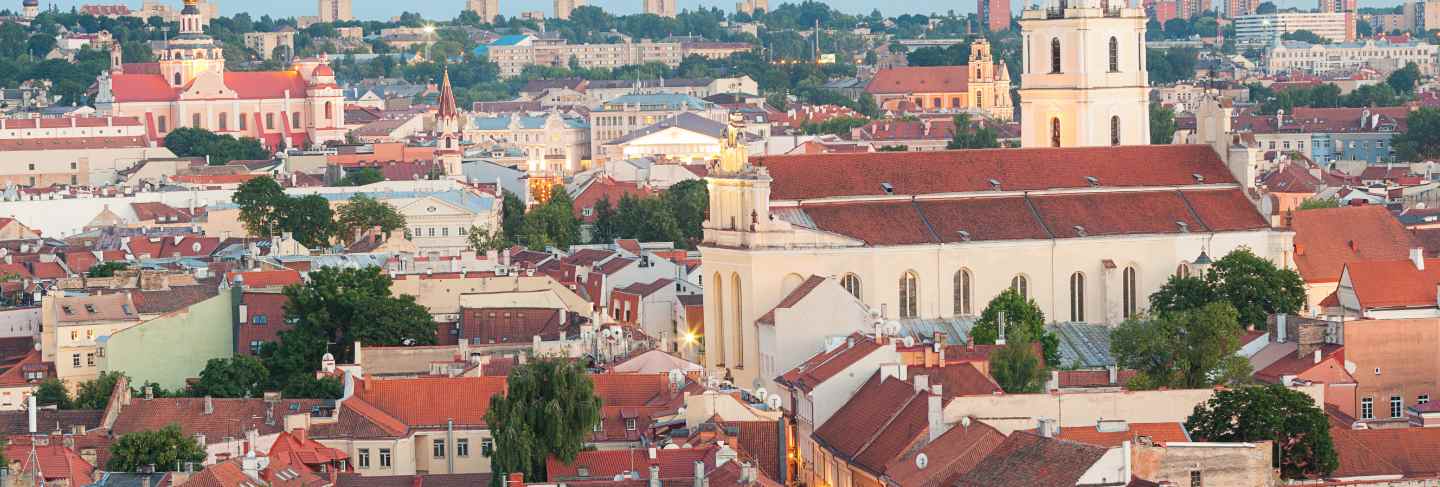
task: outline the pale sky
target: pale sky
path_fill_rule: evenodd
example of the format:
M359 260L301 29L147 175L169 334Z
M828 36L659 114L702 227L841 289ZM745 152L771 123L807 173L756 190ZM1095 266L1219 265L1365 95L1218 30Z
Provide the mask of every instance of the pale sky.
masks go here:
M943 13L952 9L961 14L976 12L976 0L893 0L885 2L876 2L872 0L828 0L830 6L849 13L866 14L878 6L884 14L893 16L908 13ZM375 0L353 0L352 11L358 18L381 20L397 16L404 10L417 11L427 18L446 19L453 18L465 4L465 0L413 0L402 2ZM210 0L219 4L223 16L245 11L257 18L264 14L281 17L314 15L317 2L313 0ZM512 16L527 10L540 10L550 14L553 8L553 0L499 0L502 13ZM595 5L617 14L635 13L639 11L643 0L591 0L591 5ZM89 3L128 3L134 10L139 8L141 0L40 0L43 6L55 5L66 10L75 5ZM727 11L734 10L735 0L678 0L680 9L702 6L717 6ZM1315 1L1283 0L1277 3L1282 7L1315 8ZM1397 5L1397 0L1360 0L1360 5L1364 7ZM1022 3L1036 3L1037 0L1011 0L1013 8L1018 10ZM14 3L14 9L18 11L20 0L0 0ZM178 6L181 0L160 0ZM771 0L772 7L784 2L780 0Z

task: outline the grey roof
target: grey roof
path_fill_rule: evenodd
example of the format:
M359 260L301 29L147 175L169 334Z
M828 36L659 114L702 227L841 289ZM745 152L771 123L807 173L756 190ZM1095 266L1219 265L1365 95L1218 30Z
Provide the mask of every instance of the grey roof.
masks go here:
M663 120L647 127L636 130L609 142L613 144L624 143L659 132L668 128L675 127L717 138L724 138L726 125L720 122L714 121L693 113L686 112Z
M160 485L163 478L170 473L165 472L144 474L127 472L102 472L95 482L86 487L143 487L156 486Z
M668 93L629 93L606 102L602 105L601 110L618 110L620 106L628 105L633 106L638 106L643 110L678 110L684 108L699 110L712 108L713 104L688 94Z
M1047 324L1047 328L1059 338L1060 367L1078 366L1084 368L1106 367L1116 363L1110 352L1110 338L1111 328L1103 325L1066 322Z
M524 171L485 160L467 160L462 162L462 173L467 180L477 182L491 182L498 181L501 188L518 196L523 201L528 201L528 174Z
M477 130L503 130L509 128L512 121L512 116L508 115L498 116L476 116L471 118L471 127ZM548 116L547 115L521 115L513 117L521 129L544 129ZM567 128L587 128L588 124L585 120L574 117L560 117Z
M948 345L962 345L966 343L970 331L975 325L977 318L972 316L963 317L925 318L909 318L897 320L901 326L900 337L914 337L918 342L932 338L936 332L944 333Z

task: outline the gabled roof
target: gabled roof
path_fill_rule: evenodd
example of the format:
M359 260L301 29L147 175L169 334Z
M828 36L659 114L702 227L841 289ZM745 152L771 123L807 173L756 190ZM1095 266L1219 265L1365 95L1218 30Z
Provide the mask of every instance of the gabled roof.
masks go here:
M776 378L776 382L808 392L831 377L841 372L851 365L879 349L883 346L868 335L861 333L856 333L849 336L846 342L830 350L814 355L798 366Z
M1411 248L1419 247L1416 240L1387 209L1381 206L1367 205L1320 209L1294 211L1290 227L1295 231L1294 241L1296 266L1306 282L1337 282L1346 263L1365 261L1406 259Z
M1132 423L1124 424L1125 428L1113 430L1102 429L1101 425L1089 426L1062 427L1056 438L1109 448L1120 447L1124 441L1134 441L1136 437L1147 436L1157 445L1175 442L1188 442L1190 439L1182 424L1177 422L1163 422L1159 423Z
M1440 283L1440 259L1424 259L1425 270L1416 269L1412 260L1398 260L1372 261L1346 265L1345 269L1352 287L1362 309L1433 307L1437 305L1436 283Z
M1329 384L1355 384L1356 380L1339 361L1343 359L1343 347L1335 344L1323 344L1316 350L1320 352L1318 362L1312 353L1301 356L1291 352L1253 374L1256 379L1264 382L1281 384L1286 376L1315 382Z
M904 487L948 487L954 484L957 477L976 467L985 457L1005 440L1006 436L984 422L969 420L968 425L963 422L952 426L950 430L917 451L907 452L891 461L885 468L885 476ZM920 454L926 455L927 463L926 468L919 468L914 459Z
M170 424L178 424L186 436L204 434L207 442L218 442L225 438L244 438L247 430L255 429L262 435L277 433L284 429L284 418L286 414L307 413L324 401L313 399L285 399L273 405L267 404L263 399L219 398L188 398L159 398L151 399L135 398L119 412L111 429L112 434L118 436L133 432L159 429ZM214 408L209 414L205 414L205 404L208 400Z
M908 375L913 383L915 377L919 375L927 376L929 385L942 385L942 394L946 399L961 396L988 395L1003 393L1003 389L989 376L981 372L971 362L948 364L942 367L926 367L908 366Z
M506 393L506 377L481 377L430 377L380 380L376 379L363 380L355 394L380 410L401 421L412 428L444 428L451 419L458 425L486 428L485 418L492 396Z
M300 284L303 280L299 272L292 269L280 269L276 270L265 270L234 272L227 274L227 280L234 282L237 277L243 280L244 285L248 288L282 287L294 284Z
M19 463L19 470L10 475L19 475L23 473L38 473L37 477L43 477L44 482L35 482L40 485L60 481L66 482L72 486L82 486L92 483L95 467L73 450L61 444L33 445L35 456L33 463L30 456L32 445L9 444L4 447L5 458L9 461Z
M869 94L951 93L968 92L968 66L955 66L899 67L878 70L865 89Z
M957 479L955 487L1021 487L1044 486L1075 486L1082 476L1103 457L1108 448L1070 441L1047 438L1024 430L1014 432L996 448L974 469Z
M815 289L824 282L826 278L818 275L812 275L799 286L784 297L781 302L756 320L756 324L763 324L774 325L775 311L782 308L787 309L796 305L807 296Z
M551 456L546 462L547 480L551 482L582 479L602 479L609 480L628 472L634 472L641 479L649 479L649 465L658 465L661 479L694 479L694 461L704 461L708 467L713 466L715 447L708 448L642 449L581 451L568 465ZM655 451L655 458L649 458L649 451Z
M1341 466L1329 476L1339 479L1396 475L1406 478L1432 478L1440 474L1440 428L1414 428L1358 430L1332 427L1330 431Z
M813 434L815 441L828 449L836 456L877 476L884 474L884 467L920 438L928 434L929 391L919 391L910 383L895 377L884 377L877 371L866 383Z
M669 287L675 280L664 278L659 278L654 281L649 283L645 283L637 282L625 287L615 289L614 292L626 293L644 298L649 296L662 289Z
M672 117L660 121L649 126L638 129L616 139L607 142L607 144L623 144L672 128L676 128L718 139L725 137L726 124L712 120L690 112L683 112Z

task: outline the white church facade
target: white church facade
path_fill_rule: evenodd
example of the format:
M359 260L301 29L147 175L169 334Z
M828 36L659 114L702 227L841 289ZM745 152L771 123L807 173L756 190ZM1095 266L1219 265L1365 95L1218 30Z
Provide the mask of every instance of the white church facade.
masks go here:
M1034 85L1022 78L1022 102L1025 134L1050 128L1053 118L1061 118L1058 149L1047 142L1018 149L748 157L741 146L730 141L707 178L711 197L702 250L705 285L704 366L746 388L785 372L761 352L759 319L812 276L832 277L864 304L891 319L977 316L994 296L1012 286L1034 300L1049 320L1113 324L1146 310L1149 296L1175 274L1199 272L1195 260L1246 248L1285 267L1292 267L1293 232L1271 228L1250 197L1256 153L1213 134L1196 145L1148 146L1148 106L1143 103L1145 77L1141 67L1137 87L1098 86L1084 78ZM1074 7L1057 19L1026 13L1025 34L1087 41L1084 22L1073 22ZM1121 61L1138 63L1143 51L1143 19L1131 23L1126 10L1117 17L1103 17L1096 7L1093 20L1125 19ZM1072 120L1120 117L1119 145L1106 130L1098 137ZM1126 95L1111 105L1095 102L1098 92ZM829 336L835 326L817 321L812 333ZM1108 40L1092 43L1103 62ZM765 350L790 350L771 343Z

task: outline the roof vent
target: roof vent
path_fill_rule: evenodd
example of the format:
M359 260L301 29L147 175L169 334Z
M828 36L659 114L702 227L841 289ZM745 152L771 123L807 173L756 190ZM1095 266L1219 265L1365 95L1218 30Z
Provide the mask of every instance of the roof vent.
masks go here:
M999 180L993 178L988 180L989 183L992 189L996 191L1001 191L1001 184Z
M885 194L890 195L894 194L894 188L892 184L888 182L881 182L880 185L882 190Z
M1100 181L1097 177L1091 176L1086 176L1085 178L1090 187L1100 187Z
M958 230L957 233L962 241L968 242L971 241L971 236L969 232L964 230Z
M1193 173L1192 176L1197 184L1201 184L1205 182L1205 177L1202 175L1198 173Z
M1178 228L1179 232L1184 233L1189 233L1188 223L1184 221L1177 221L1175 222Z
M1086 237L1087 235L1085 228L1081 225L1074 225L1073 227L1078 237Z

